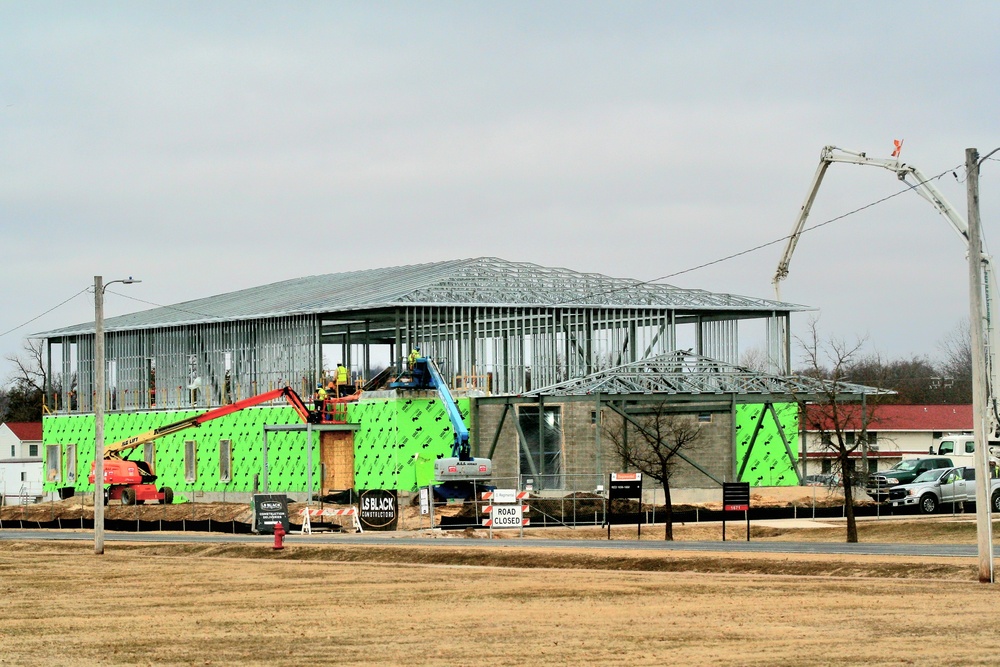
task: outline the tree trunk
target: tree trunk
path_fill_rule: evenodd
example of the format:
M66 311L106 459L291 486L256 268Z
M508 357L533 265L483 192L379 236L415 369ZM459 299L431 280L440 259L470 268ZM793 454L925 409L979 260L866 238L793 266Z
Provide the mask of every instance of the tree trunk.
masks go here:
M848 450L841 448L839 456L840 460L841 474L844 491L845 514L847 529L846 541L849 543L858 543L857 525L854 514L853 489L853 478L852 471L849 466Z
M665 523L665 541L673 541L672 512L672 505L669 481L664 478L663 485L665 496L665 514L666 518Z

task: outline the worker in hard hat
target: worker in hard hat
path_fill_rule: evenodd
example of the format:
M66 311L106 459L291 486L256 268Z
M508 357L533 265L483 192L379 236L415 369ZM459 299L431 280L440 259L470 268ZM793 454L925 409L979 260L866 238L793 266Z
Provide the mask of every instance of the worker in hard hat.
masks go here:
M318 383L316 389L314 403L315 411L318 413L322 413L328 394L324 388L322 383Z
M336 378L336 395L338 398L345 395L350 381L350 374L347 368L341 363L337 366L335 378Z
M407 360L408 364L408 369L412 371L415 366L417 360L420 356L420 347L414 347L408 356Z

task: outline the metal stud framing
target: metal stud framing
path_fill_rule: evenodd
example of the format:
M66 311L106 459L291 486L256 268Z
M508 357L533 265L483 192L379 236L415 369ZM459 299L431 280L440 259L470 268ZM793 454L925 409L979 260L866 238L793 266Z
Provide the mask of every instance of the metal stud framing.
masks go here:
M372 346L381 346L394 363L401 363L412 346L435 358L457 386L475 387L496 394L518 394L671 352L677 348L678 330L691 326L699 354L733 364L739 359L739 320L765 320L768 356L776 372L788 372L787 351L781 348L781 333L796 305L577 272L491 258L481 258L303 278L110 319L107 323L108 406L115 410L216 406L286 384L307 395L322 375L323 345L339 345L341 357L360 378L370 376ZM64 377L78 377L77 397L49 395L50 408L89 412L93 404L93 324L36 334L49 342L49 368L58 363Z

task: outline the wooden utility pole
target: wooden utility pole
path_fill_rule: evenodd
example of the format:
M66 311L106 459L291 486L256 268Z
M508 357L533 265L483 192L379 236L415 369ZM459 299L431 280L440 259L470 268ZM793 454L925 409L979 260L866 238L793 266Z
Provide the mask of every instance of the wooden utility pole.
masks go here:
M968 148L966 154L968 213L968 251L969 267L973 402L975 450L974 459L977 480L976 489L976 504L979 569L979 581L985 583L992 583L994 579L992 551L991 498L991 473L987 454L989 449L987 422L988 398L987 393L985 331L987 314L983 306L983 292L984 288L983 271L982 241L979 212L979 155L976 148Z

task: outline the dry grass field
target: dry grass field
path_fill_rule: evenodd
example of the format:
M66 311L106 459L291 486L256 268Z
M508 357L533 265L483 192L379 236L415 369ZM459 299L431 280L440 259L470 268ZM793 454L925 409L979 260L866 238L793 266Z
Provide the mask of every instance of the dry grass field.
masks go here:
M521 549L512 541L499 548L458 548L382 547L296 545L278 553L262 545L144 545L109 542L106 554L94 557L90 543L0 541L0 665L580 665L994 665L1000 662L1000 636L993 621L1000 596L998 587L976 583L973 560L773 555L743 556L632 552L599 553L580 549Z

